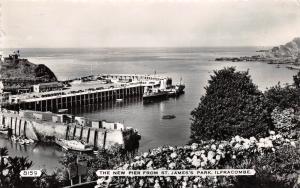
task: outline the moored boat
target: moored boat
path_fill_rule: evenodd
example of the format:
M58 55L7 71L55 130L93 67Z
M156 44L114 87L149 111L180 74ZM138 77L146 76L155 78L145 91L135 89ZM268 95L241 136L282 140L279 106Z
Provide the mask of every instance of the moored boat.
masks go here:
M116 99L116 102L122 102L124 100L122 99Z
M67 150L72 150L84 152L91 151L93 150L93 147L89 145L82 141L76 140L66 140L57 138L55 141L56 143L57 144Z
M173 119L177 117L173 114L171 115L165 115L161 118L164 119Z
M177 94L183 94L184 93L185 85L180 83L180 84L175 85L175 89Z
M4 125L0 125L0 133L7 134L9 129L8 127Z
M8 134L8 130L10 129L6 128L2 127L1 129L0 127L0 133L4 134Z
M19 139L18 143L22 145L26 144L25 143L25 140L21 139Z

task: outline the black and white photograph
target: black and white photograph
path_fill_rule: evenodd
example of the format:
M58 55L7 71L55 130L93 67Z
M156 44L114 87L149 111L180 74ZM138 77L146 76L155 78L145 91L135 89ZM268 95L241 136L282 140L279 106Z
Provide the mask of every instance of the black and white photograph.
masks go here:
M62 0L0 0L0 188L300 188L300 0Z

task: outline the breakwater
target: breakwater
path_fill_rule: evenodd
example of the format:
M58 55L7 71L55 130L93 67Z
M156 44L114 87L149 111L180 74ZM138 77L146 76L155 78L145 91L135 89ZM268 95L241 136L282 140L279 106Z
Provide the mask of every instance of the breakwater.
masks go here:
M27 118L22 115L22 112L10 111L1 112L0 117L0 121L3 127L8 127L10 130L12 135L21 136L32 139L38 141L43 141L46 139L53 138L67 139L65 140L79 139L85 141L91 145L97 148L109 148L116 144L120 145L126 148L127 147L126 143L132 142L132 136L138 133L132 129L115 129L91 127L87 126L82 126L74 124L70 124L40 120L31 118ZM106 125L110 125L107 122Z

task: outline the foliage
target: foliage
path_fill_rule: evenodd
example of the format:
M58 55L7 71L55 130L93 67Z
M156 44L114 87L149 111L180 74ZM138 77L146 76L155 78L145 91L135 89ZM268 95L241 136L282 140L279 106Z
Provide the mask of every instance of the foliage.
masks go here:
M114 145L116 146L113 146L109 149L99 149L98 152L97 157L89 160L88 163L88 176L90 180L96 180L97 178L95 172L100 169L111 169L117 164L121 162L127 160L130 155L128 157L126 150L124 149L120 146L118 145Z
M111 169L117 164L130 158L131 154L126 151L127 150L121 147L122 146L115 144L117 145L112 146L108 149L99 148L96 158L85 154L79 154L75 152L66 152L60 161L61 164L67 169L69 164L77 161L77 158L85 158L87 161L87 170L88 168L87 176L84 178L88 180L88 181L92 181L97 179L96 172L97 170L102 169Z
M25 170L30 168L32 166L32 162L28 161L29 160L25 157L12 157L8 156L8 152L7 148L0 148L0 155L1 159L0 168L1 171L0 176L0 187L5 187L9 188L22 187L26 188L27 187L32 187L32 179L21 178L19 174L20 174L21 170Z
M144 153L127 162L120 163L115 165L114 169L123 170L151 170L155 169L164 170L185 170L208 169L256 169L256 176L240 177L227 176L213 177L208 176L192 177L179 176L177 177L172 176L166 177L127 177L99 178L98 183L100 187L126 187L130 186L159 187L191 187L195 186L200 187L248 187L271 187L269 185L276 187L288 187L295 182L298 176L297 172L300 168L300 155L297 149L294 141L285 138L271 130L269 137L257 139L254 136L249 139L238 136L233 137L230 141L204 141L185 146L175 147L170 146L160 147Z
M250 188L254 187L269 188L277 187L278 188L284 188L293 187L299 175L300 163L300 154L295 147L287 145L283 145L278 148L276 152L269 153L268 155L260 155L256 157L252 157L251 163L245 166L239 166L236 168L253 168L255 165L256 175L249 177L236 177L235 181L235 187L239 187Z
M300 71L297 73L298 74L293 76L294 84L296 88L300 88Z
M268 108L269 112L271 112L277 107L279 107L281 109L293 108L296 110L299 106L300 108L300 88L296 88L288 86L284 87L281 87L280 84L277 85L267 90L264 94L267 105L268 103Z
M73 162L75 162L77 158L77 154L73 152L66 152L59 162L61 164L66 168L68 168L68 165Z
M249 137L255 135L265 135L268 129L270 122L270 116L266 109L266 105L264 102L262 93L258 90L256 85L253 84L247 72L236 72L234 67L230 67L218 71L214 71L214 74L208 82L208 87L206 87L206 95L201 98L198 107L192 111L191 138L191 142L196 142L202 140L214 139L219 140L226 140L233 136L238 134L245 137Z
M300 117L297 117L300 115L295 115L295 110L292 108L282 110L278 107L276 107L271 114L272 119L274 126L274 130L279 132L285 137L289 138L293 138L297 139L300 138L300 120L299 122Z
M7 148L0 148L0 155L1 159L0 168L0 187L11 188L54 188L61 187L65 185L63 178L59 178L59 171L53 173L53 174L49 175L44 171L43 171L41 176L36 178L24 178L20 177L20 173L22 170L26 170L30 168L32 166L32 162L27 159L26 157L12 157L8 156L8 152Z
M42 170L42 174L40 177L36 178L33 180L35 187L44 188L57 188L65 186L69 185L68 184L67 178L68 179L67 175L64 170L58 169L57 170L53 172L53 173L49 175L46 170Z

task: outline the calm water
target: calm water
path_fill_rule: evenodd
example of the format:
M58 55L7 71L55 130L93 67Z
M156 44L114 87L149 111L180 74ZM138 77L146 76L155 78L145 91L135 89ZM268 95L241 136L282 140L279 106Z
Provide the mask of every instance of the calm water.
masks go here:
M144 151L162 145L182 145L188 143L190 132L190 113L198 104L200 97L205 93L204 88L213 71L228 66L234 66L239 70L245 71L249 69L250 74L254 82L258 85L259 89L263 90L278 83L291 83L295 71L289 70L283 67L278 68L274 65L260 63L246 62L241 63L223 62L215 62L213 58L223 56L235 56L254 55L257 48L251 47L243 48L141 48L83 49L20 49L22 56L27 58L32 62L46 64L56 75L61 80L92 74L103 73L122 73L153 74L155 70L157 74L167 75L172 77L174 83L179 82L181 77L186 85L185 94L176 99L172 99L152 104L144 105L141 100L132 100L121 103L113 103L97 108L94 106L87 107L76 114L92 118L97 118L115 121L124 122L128 126L138 129L142 136L140 144L140 151ZM60 148L52 146L37 145L29 147L25 149L19 146L9 143L6 139L0 138L0 146L7 146L12 155L23 155L36 162L34 168L46 167L48 169L52 169L59 166L58 159L62 154ZM177 118L170 120L162 120L162 116L166 114L174 114Z

